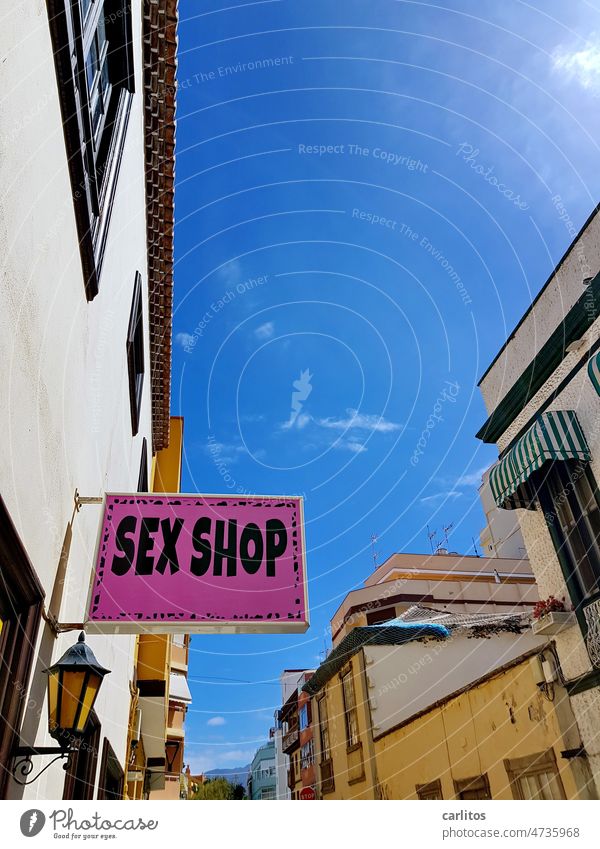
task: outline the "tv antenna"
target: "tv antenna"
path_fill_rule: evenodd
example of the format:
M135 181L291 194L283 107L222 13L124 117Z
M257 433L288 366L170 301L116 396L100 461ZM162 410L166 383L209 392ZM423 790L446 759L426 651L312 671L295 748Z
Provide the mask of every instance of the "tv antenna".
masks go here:
M375 534L371 534L371 544L372 558L374 569L377 569L379 564L378 563L379 552L377 551L375 547L379 537Z
M451 531L453 527L453 523L451 523L447 526L444 526L443 529L445 547L448 551L449 547L449 532Z
M432 555L435 554L435 550L439 547L437 541L434 547L434 540L437 534L437 530L430 531L429 525L427 523L427 534L431 548Z

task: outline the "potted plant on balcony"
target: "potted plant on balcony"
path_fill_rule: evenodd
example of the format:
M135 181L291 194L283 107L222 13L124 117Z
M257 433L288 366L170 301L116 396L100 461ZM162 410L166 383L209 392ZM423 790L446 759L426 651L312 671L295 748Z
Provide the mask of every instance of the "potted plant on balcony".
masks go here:
M549 635L556 634L576 624L576 618L574 612L566 610L565 597L558 599L554 595L550 595L547 599L540 600L535 604L533 614L534 621L532 626L534 634L543 635Z

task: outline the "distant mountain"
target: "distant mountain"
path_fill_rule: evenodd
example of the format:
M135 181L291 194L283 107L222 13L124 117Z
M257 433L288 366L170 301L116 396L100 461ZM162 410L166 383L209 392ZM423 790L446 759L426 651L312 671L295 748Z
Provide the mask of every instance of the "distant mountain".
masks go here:
M216 769L205 772L205 776L208 778L214 778L223 777L233 784L240 784L246 787L248 776L251 766L249 763L246 767L238 767L223 769Z

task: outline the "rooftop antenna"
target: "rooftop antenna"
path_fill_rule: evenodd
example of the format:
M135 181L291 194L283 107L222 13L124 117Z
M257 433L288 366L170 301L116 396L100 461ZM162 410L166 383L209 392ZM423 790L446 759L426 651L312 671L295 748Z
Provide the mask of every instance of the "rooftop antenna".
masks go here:
M481 556L478 551L477 545L475 540L473 536L472 538L472 541L475 553L475 556L479 557Z
M426 525L427 529L427 535L430 543L431 549L432 554L435 554L435 551L438 546L436 545L434 548L434 543L433 541L435 538L437 532L434 528L434 532L430 531L429 525L428 524Z
M449 549L449 533L452 529L453 527L453 523L451 523L447 526L444 526L443 529L445 547L448 551Z
M375 534L371 534L371 547L373 564L375 571L378 567L378 559L379 553L376 549L375 546L378 540L378 536Z

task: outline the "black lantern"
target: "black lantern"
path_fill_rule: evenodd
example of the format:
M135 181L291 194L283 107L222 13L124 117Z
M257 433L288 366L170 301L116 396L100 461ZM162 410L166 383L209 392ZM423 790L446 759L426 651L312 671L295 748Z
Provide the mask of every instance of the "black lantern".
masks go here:
M48 674L48 728L51 737L59 741L64 740L67 748L70 742L82 737L103 679L110 671L99 664L92 650L85 642L85 635L82 630L76 643L64 653L60 660L44 671Z
M33 755L56 754L57 758L68 758L77 748L85 732L88 719L93 708L103 679L110 671L100 665L92 651L85 642L85 634L81 631L77 643L69 648L61 658L44 672L48 674L48 699L49 733L59 743L59 747L36 747L17 746L12 753L17 760L13 769L13 777L21 784L31 784L50 764L45 767L30 781L25 780L34 768L31 759ZM68 768L68 759L64 768Z

